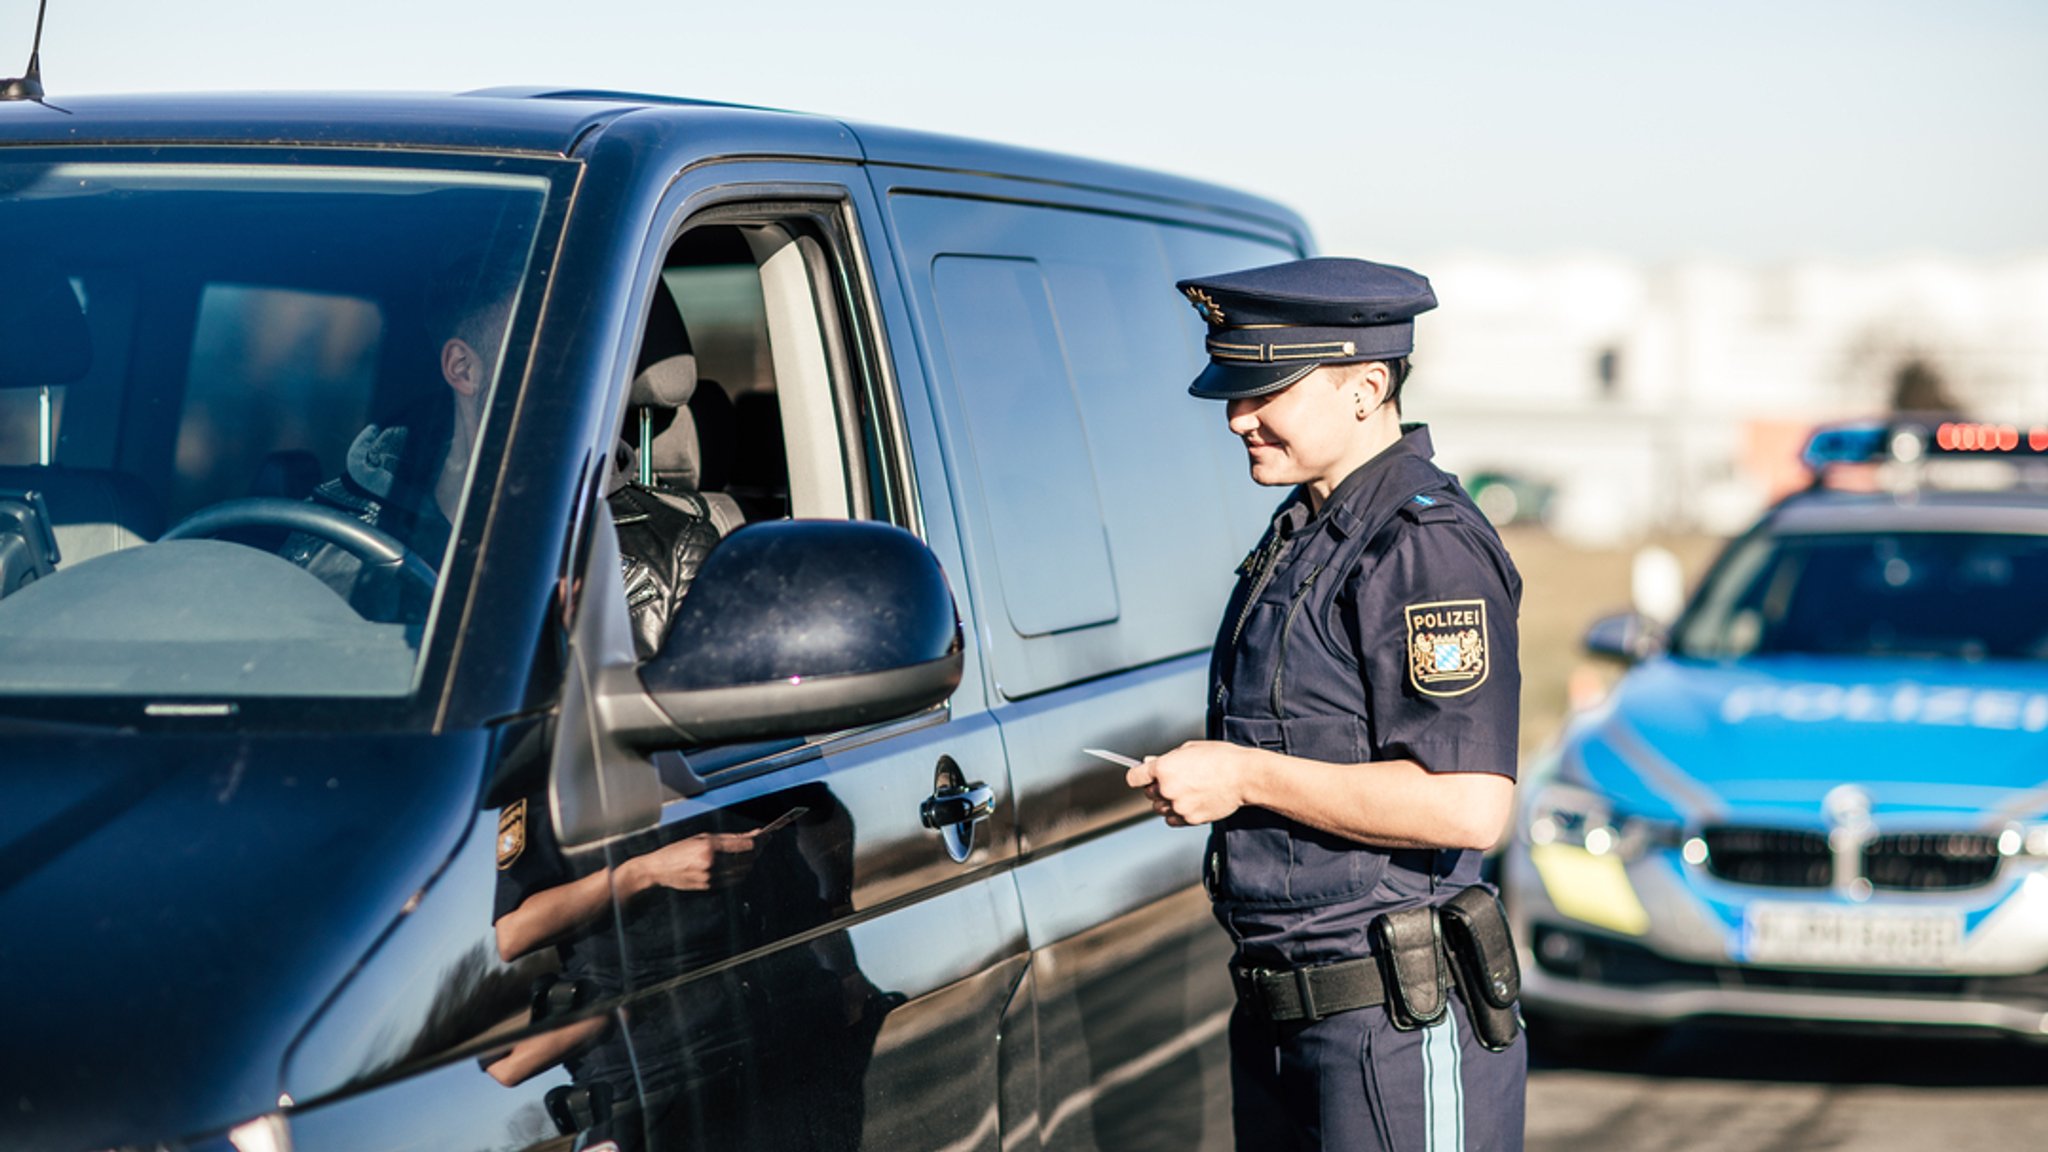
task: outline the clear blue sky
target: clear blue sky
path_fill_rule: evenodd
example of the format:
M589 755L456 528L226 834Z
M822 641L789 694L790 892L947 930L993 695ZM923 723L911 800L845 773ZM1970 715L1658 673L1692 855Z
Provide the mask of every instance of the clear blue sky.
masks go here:
M1125 0L989 5L931 0L661 0L331 0L53 0L42 58L50 94L148 90L370 88L446 90L535 83L661 91L943 130L1139 163L1249 187L1303 209L1328 249L1407 260L1457 250L1530 256L1598 251L1653 261L1692 254L1763 262L1813 255L1861 260L1915 252L1987 257L2048 252L2048 8L2037 0L1636 0L1409 0L1136 3ZM36 0L0 0L0 73L13 74L26 57Z

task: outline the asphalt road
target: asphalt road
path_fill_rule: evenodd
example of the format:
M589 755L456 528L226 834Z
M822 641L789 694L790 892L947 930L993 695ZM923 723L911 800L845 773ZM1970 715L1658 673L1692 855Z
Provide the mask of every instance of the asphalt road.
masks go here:
M1527 1152L1685 1152L1787 1152L1817 1150L1970 1152L1977 1149L2013 1150L2048 1146L2048 1047L2004 1040L1901 1035L1863 1036L1771 1029L1696 1026L1672 1030L1647 1045L1613 1046L1564 1054L1538 1046L1530 1071Z

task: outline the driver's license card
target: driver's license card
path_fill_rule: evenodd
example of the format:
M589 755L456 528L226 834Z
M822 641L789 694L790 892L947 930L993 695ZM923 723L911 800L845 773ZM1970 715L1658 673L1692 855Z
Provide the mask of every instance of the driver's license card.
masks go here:
M808 812L808 808L804 806L798 806L792 808L768 823L755 830L754 835L758 836L765 835L778 831L796 821Z

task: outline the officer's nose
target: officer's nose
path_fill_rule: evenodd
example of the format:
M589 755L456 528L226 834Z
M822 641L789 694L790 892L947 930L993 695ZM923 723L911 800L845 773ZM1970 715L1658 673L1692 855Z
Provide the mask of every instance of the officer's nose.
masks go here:
M1228 427L1233 434L1244 436L1258 425L1256 414L1260 406L1259 398L1250 398L1240 397L1227 400L1227 410Z

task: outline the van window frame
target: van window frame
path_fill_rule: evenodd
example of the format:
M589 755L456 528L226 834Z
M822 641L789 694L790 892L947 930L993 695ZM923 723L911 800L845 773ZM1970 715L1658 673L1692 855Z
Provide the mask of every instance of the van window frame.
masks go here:
M672 266L667 259L688 232L707 227L782 227L791 233L783 252L795 251L810 287L834 416L846 502L844 517L889 523L924 538L925 531L898 382L890 367L879 302L851 194L840 184L779 183L724 185L687 201L660 234L652 272L656 279ZM945 723L952 717L949 701L915 714L795 739L738 742L685 749L691 769L713 791L902 734ZM654 280L633 286L640 314L653 305ZM636 364L645 330L637 334L624 364ZM608 429L622 432L627 416L622 390L621 409ZM615 579L605 583L601 594L624 596Z
M791 236L810 284L836 416L849 518L879 520L924 536L923 517L910 460L908 433L896 379L889 369L879 308L854 207L845 188L835 184L733 185L717 189L713 198L692 200L662 234L655 274L667 268L666 257L688 231L709 226L784 226L799 220L805 226ZM652 292L652 282L635 288L643 302Z

